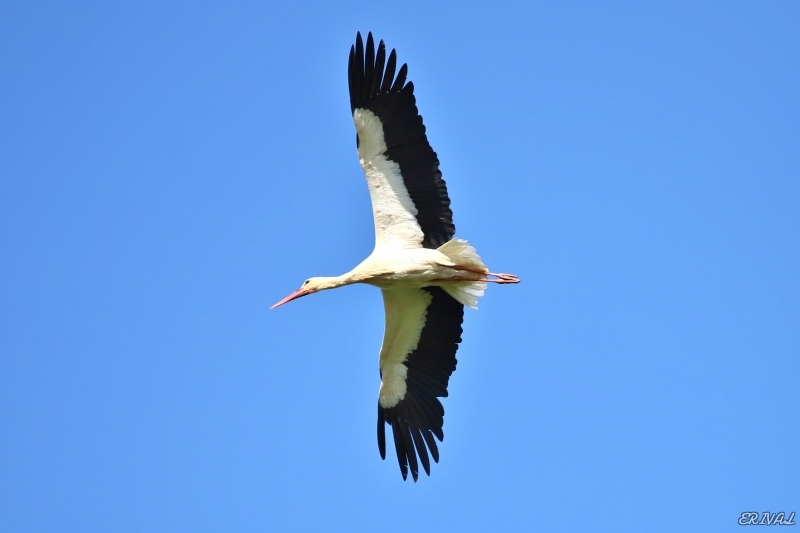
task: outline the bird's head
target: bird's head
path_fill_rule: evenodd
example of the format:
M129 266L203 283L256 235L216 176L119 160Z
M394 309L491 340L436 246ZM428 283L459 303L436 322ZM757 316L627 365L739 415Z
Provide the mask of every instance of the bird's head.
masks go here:
M306 280L299 289L295 291L271 307L270 309L273 309L298 298L329 288L333 288L332 280L336 278L318 277L313 277Z

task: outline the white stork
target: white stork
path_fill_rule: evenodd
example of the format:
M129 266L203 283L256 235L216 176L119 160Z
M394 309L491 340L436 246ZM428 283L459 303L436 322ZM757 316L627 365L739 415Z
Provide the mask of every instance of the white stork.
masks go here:
M359 32L349 55L349 88L351 109L357 133L358 156L367 180L374 216L376 244L370 256L348 273L334 277L314 277L306 280L300 288L273 306L277 307L302 296L355 283L365 283L379 287L383 294L386 324L379 360L381 381L378 400L378 444L381 457L385 459L385 423L392 427L395 447L402 475L406 480L409 468L415 482L418 478L418 458L426 473L430 475L429 453L437 463L440 456L434 436L442 442L444 409L437 397L446 397L449 378L456 367L456 352L461 339L464 304L474 309L488 282L503 284L520 282L515 275L490 273L473 247L463 240L454 238L455 230L450 203L437 156L428 143L422 119L418 112L411 82L406 83L407 65L403 64L395 76L396 54L393 49L387 58L383 40L379 44L376 52L370 32L365 49Z

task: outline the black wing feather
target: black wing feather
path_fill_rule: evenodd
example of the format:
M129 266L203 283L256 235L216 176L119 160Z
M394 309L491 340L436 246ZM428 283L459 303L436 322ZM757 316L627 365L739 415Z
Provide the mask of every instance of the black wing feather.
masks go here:
M411 434L412 427L409 427L408 415L404 412L407 410L403 407L402 411L404 411L403 415L399 420L399 427L404 446L406 456L413 480L416 482L418 479L418 462Z
M372 33L367 35L366 54L360 33L358 32L355 45L351 49L348 72L351 112L358 108L371 110L382 122L387 148L386 157L399 165L405 186L418 212L416 217L424 235L423 246L427 248L437 248L450 240L456 234L445 182L439 169L439 159L428 142L424 124L416 106L413 83L406 81L408 67L403 63L395 78L396 54L392 49L384 73L385 46L381 40L376 57Z
M381 458L385 460L386 453L385 436L385 425L383 409L378 405L378 420L377 424L378 440L379 451L381 456Z
M373 94L377 93L380 89L383 76L383 72L385 60L385 45L382 40L379 44L375 61L374 71L372 77L372 84L370 89L370 93Z
M403 479L406 480L408 473L408 467L407 450L402 438L400 425L399 422L393 425L393 435L398 461Z
M382 83L380 88L380 92L385 93L389 91L391 87L394 78L396 67L396 53L394 49L390 53L387 63Z
M430 464L427 450L425 446L424 441L421 435L421 430L418 428L412 428L410 432L412 437L419 461L422 465L427 475L430 476Z

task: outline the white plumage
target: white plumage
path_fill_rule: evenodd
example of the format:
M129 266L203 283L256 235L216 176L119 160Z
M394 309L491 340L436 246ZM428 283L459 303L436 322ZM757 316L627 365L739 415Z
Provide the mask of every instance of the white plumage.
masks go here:
M436 462L439 456L434 436L441 441L444 410L437 398L447 396L447 384L456 364L455 355L460 338L464 304L475 309L489 282L504 284L520 282L515 275L490 273L473 247L463 240L455 238L449 201L437 158L427 141L423 124L416 108L412 83L405 83L407 68L404 64L395 78L396 55L393 49L386 62L385 47L381 41L376 55L371 33L365 50L359 33L350 53L349 70L351 108L358 137L358 156L369 187L375 226L375 247L371 255L349 272L340 276L310 278L296 291L276 304L273 308L305 295L354 283L365 283L381 288L384 301L386 324L379 360L381 379L378 401L378 439L381 456L385 457L385 423L392 426L396 452L404 480L410 468L413 479L417 481L419 461L430 474L429 452Z
M359 160L366 177L372 203L375 227L376 249L385 248L405 249L420 248L423 240L423 233L416 219L417 210L404 185L398 163L387 159L386 154L386 146L381 122L370 110L356 109L354 113L354 121L360 142L358 148Z

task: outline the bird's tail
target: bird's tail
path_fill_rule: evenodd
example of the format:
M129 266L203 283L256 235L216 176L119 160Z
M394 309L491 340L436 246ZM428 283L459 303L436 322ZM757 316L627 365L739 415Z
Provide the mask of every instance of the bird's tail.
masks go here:
M470 246L466 240L458 239L454 238L438 248L438 251L444 254L457 265L484 272L488 272L488 268L484 264L474 247ZM477 300L483 295L486 288L486 282L475 282L470 283L456 282L443 284L442 288L461 304L466 305L473 309L477 309Z

